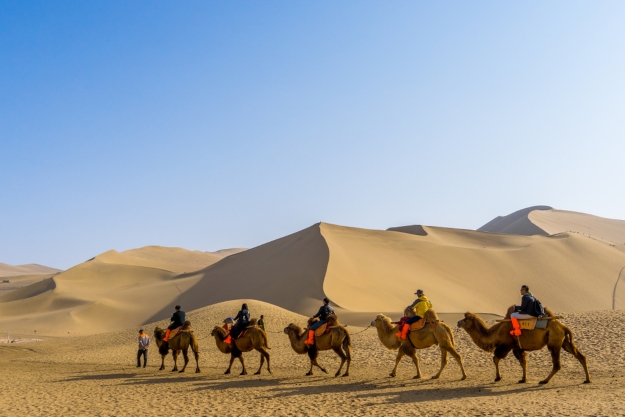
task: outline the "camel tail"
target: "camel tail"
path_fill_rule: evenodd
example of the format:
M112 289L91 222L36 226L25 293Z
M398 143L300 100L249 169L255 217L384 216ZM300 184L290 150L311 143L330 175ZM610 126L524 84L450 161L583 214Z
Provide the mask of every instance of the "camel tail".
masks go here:
M351 337L348 330L345 328L342 329L344 330L347 344L347 346L351 347Z
M573 339L574 339L572 331L568 327L563 325L564 326L565 338L567 339L570 344L574 346L574 342Z
M443 322L439 322L439 324L440 324L444 327L450 338L451 345L455 347L455 340L454 335L452 330L448 325Z

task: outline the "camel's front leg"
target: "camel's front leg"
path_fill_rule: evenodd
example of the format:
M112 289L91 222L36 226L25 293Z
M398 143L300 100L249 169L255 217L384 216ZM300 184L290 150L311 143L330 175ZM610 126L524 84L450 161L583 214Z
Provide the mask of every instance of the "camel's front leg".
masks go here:
M437 374L433 376L432 375L432 379L438 379L440 376L444 368L446 367L447 363L447 352L445 348L440 347L441 357L441 363L440 368Z
M195 351L193 351L196 363L196 369L195 373L200 373L199 362L199 352L198 352L194 350Z
M175 350L172 350L172 354L174 362L174 367L172 370L172 372L178 371L177 363L177 359L178 357L179 351Z
M496 377L495 382L500 381L502 378L500 372L499 364L500 360L505 358L510 351L511 349L504 345L499 345L495 350L493 359L496 369Z
M416 376L413 377L413 379L419 379L423 376L421 374L420 367L418 357L416 353L416 349L411 352L411 355L409 355L415 365L417 372Z
M247 371L246 370L244 361L243 356L241 353L239 356L239 359L242 365L242 371L240 375L247 375Z
M182 351L184 360L184 365L182 369L178 372L183 373L185 370L189 361L188 353L188 349L185 349Z
M523 350L518 349L514 349L513 352L514 355L518 360L521 366L523 371L523 375L521 380L518 381L518 383L526 383L527 381L527 355L525 351Z
M561 350L560 346L555 346L557 347L549 347L552 357L552 363L553 365L552 370L549 376L544 380L539 382L540 384L544 384L548 383L553 376L561 369L560 356L560 350Z
M159 369L159 370L163 370L165 369L164 362L167 355L168 354L163 355L161 354L162 361L161 366Z
M231 356L229 366L227 370L226 370L224 374L230 374L231 372L231 368L235 359L235 357L232 353Z

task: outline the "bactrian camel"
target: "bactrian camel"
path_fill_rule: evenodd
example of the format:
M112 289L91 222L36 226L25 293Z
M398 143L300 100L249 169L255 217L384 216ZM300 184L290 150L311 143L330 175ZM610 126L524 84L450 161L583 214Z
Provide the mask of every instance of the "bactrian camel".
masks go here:
M378 336L383 345L387 348L393 350L398 350L395 362L395 366L389 376L395 377L399 363L404 355L409 356L415 365L417 374L414 378L418 379L422 377L419 365L419 361L416 352L417 349L424 349L438 344L441 354L441 365L437 374L432 377L433 380L439 378L443 370L447 364L447 353L451 354L456 360L460 367L462 375L462 380L466 379L466 375L461 355L456 351L454 337L451 329L444 323L438 320L436 313L432 310L428 310L425 316L427 323L422 329L410 332L409 337L405 340L400 339L396 335L400 330L398 325L393 325L390 318L380 314L371 323L377 330Z
M496 381L502 380L498 363L507 356L511 350L523 369L523 376L519 383L525 383L527 379L527 351L539 350L547 346L551 354L553 367L551 372L546 379L539 382L545 385L561 369L560 354L562 348L574 356L583 366L586 376L584 383L590 383L590 378L586 358L578 349L573 341L573 335L570 329L555 319L549 321L546 329L522 330L522 335L517 338L511 335L512 326L511 322L498 322L489 328L481 318L473 313L467 312L464 319L458 321L458 327L465 329L471 338L478 347L487 352L494 352L493 360L496 368ZM549 309L545 308L546 315L553 317L553 313ZM510 317L513 307L509 307L506 318Z
M346 369L343 377L349 376L349 370L351 362L351 340L348 330L339 323L335 316L328 319L328 324L331 328L330 333L315 337L315 345L304 344L308 337L307 331L292 323L284 329L284 333L288 335L292 347L295 352L299 354L308 354L310 361L310 368L306 375L313 375L313 366L317 366L323 373L328 373L326 369L319 365L317 361L318 352L332 349L341 359L341 363L335 375L336 378L340 375L343 365L347 363ZM308 323L312 324L315 320Z
M252 319L250 325L247 329L245 334L234 340L234 346L224 342L228 335L225 329L216 325L211 334L215 339L217 347L223 354L231 354L229 366L224 374L230 374L233 363L236 358L240 360L242 367L242 371L240 375L247 375L246 369L242 353L257 350L260 354L260 365L255 375L261 374L261 370L265 361L267 362L267 369L271 375L270 360L270 356L268 352L268 340L266 332L256 325L257 319Z
M157 327L154 329L154 336L162 359L162 363L159 370L165 370L164 362L170 348L171 349L174 362L174 367L171 372L178 371L177 362L178 355L182 351L184 359L184 366L179 372L184 372L189 361L188 352L189 346L193 350L196 363L196 373L200 373L199 362L199 346L196 338L190 328L190 321L186 321L183 326L181 332L166 342L162 342L167 330Z

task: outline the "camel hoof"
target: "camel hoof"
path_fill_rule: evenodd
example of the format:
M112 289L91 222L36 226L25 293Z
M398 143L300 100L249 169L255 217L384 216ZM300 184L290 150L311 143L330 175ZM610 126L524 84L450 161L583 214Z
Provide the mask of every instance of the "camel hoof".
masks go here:
M230 370L228 370L223 373L226 375L230 374Z
M417 375L412 378L414 379L421 379L421 375Z
M177 372L178 371L177 368L175 368L171 370L173 371L171 372Z
M389 377L394 377L392 378L396 377L396 374L392 373L391 373L390 372Z
M519 384L524 383L526 383L526 380L524 379L522 379L518 381Z
M314 374L312 372L308 372L307 374L306 372L306 376L311 376Z
M340 376L340 372L338 372L335 374L335 378L336 377Z
M495 382L497 382L501 380L503 378L499 377L496 377L495 380Z
M184 369L180 371L178 372L180 373L184 373L185 372Z
M262 372L258 371L253 374L255 375L260 375L261 373Z
M328 371L326 369L322 368L321 370L325 373L328 374ZM312 373L311 374L312 376Z
M591 381L590 380L586 380L582 383L587 384L591 383Z
M439 375L434 375L436 376L432 376L431 379L439 379Z
M247 375L247 372L242 372L241 371L240 376Z
M549 382L546 380L542 380L544 381L540 381L539 384L546 384Z
M202 372L198 369L196 369L195 373L199 373Z
M346 373L341 376L343 377L348 377L349 375L350 374Z
M465 375L460 379L462 380L466 380L467 378L467 376Z

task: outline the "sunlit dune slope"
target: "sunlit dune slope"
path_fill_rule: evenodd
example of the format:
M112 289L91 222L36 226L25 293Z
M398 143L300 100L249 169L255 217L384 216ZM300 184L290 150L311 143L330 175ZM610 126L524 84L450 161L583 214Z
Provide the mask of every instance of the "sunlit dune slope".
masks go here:
M7 277L24 275L28 275L43 274L47 275L59 272L62 270L41 265L35 264L29 264L19 265L15 266L3 263L0 263L0 277Z
M215 254L176 248L147 247L120 253L112 250L45 280L0 296L0 329L16 330L20 329L37 330L44 333L83 334L118 330L147 321L164 305L172 303L180 293L189 289L193 281L173 280L178 273L203 267L224 258Z

